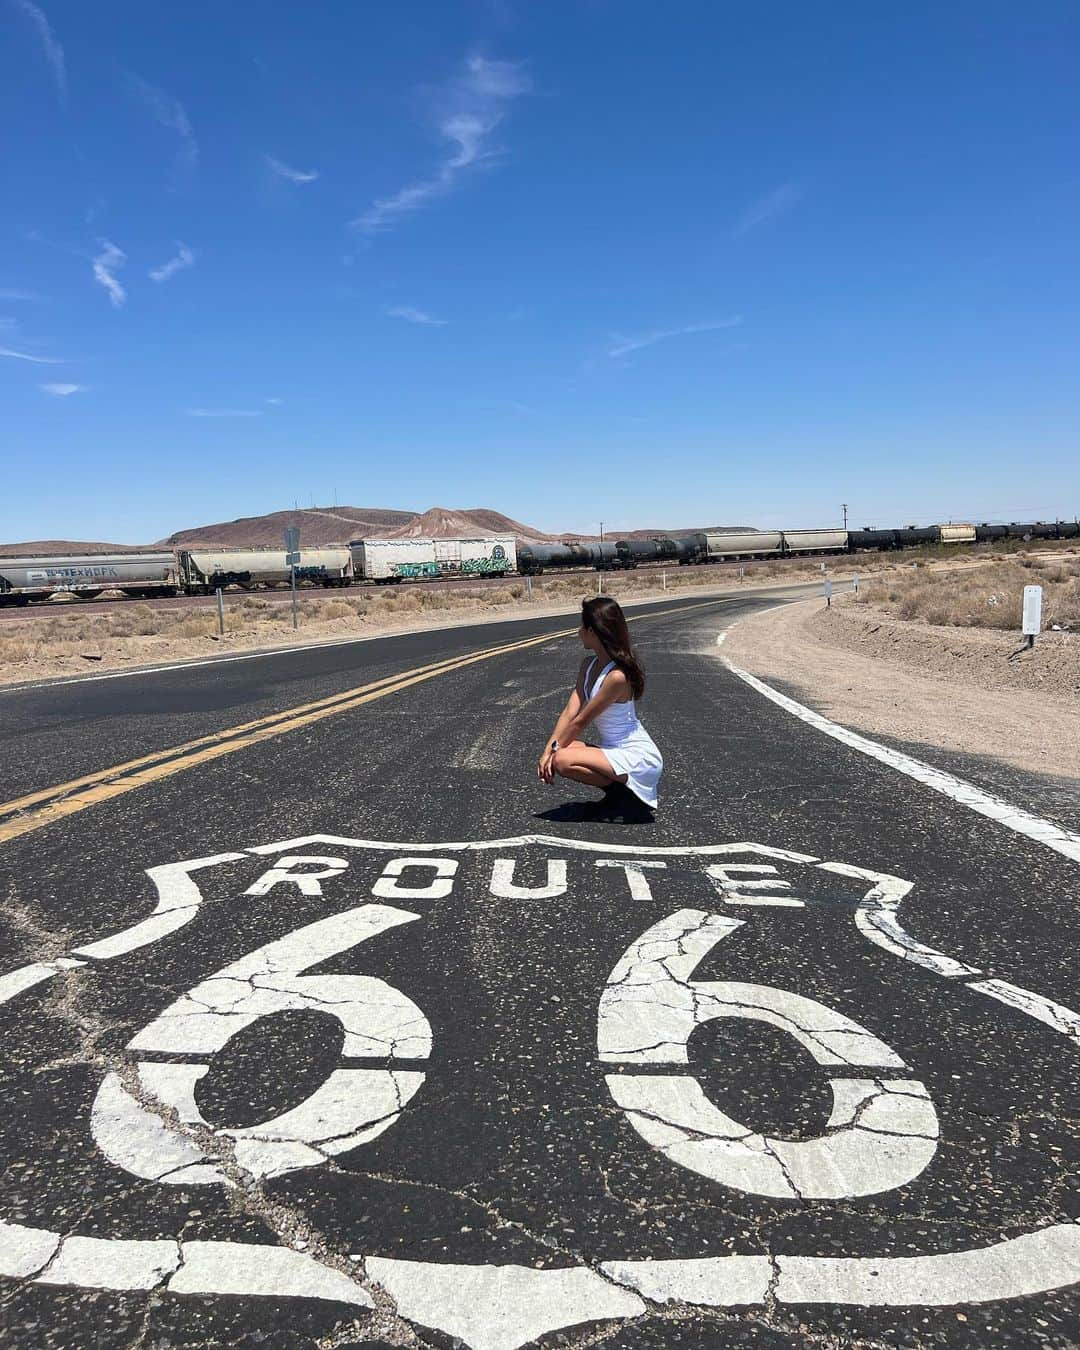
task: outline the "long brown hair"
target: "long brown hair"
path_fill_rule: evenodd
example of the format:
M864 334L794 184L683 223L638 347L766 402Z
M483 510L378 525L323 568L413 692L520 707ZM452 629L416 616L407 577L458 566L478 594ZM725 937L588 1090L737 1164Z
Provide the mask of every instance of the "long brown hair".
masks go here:
M643 696L645 685L644 671L632 645L625 616L619 603L613 598L601 595L582 601L582 624L586 629L595 633L610 658L628 678L634 699L639 699Z

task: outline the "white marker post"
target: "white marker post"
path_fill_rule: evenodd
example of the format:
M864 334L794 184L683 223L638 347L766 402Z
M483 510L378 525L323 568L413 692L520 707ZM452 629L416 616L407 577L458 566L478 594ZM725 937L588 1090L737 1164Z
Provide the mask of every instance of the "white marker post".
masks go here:
M859 586L859 576L857 572L853 576L853 588L856 595L858 594Z
M300 532L299 527L287 527L284 531L284 539L286 554L286 560L290 568L290 575L292 599L292 617L294 630L298 628L297 598L296 591L296 565L300 562L299 545Z
M532 579L532 575L526 575L526 586L528 598L531 602L533 592Z
M216 596L219 628L219 635L224 636L224 615L223 592L221 588L217 588L215 592Z
M667 588L666 571L662 572L662 589L666 592Z
M1027 639L1027 648L1033 648L1036 637L1041 633L1042 615L1043 589L1041 585L1029 585L1024 587L1023 598L1022 633Z
M831 579L826 578L824 582L824 595L827 603L827 607L831 607L831 601L833 590Z

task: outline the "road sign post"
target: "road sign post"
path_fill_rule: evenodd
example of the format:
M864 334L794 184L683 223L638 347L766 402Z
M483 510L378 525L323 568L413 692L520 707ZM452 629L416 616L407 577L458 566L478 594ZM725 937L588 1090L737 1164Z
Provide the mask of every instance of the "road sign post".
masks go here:
M290 573L292 608L292 625L295 631L298 627L297 599L296 590L296 567L300 560L299 545L300 532L299 527L287 527L284 531L284 539L286 554L286 560L290 568Z
M1029 585L1024 587L1023 598L1022 633L1027 639L1027 648L1033 648L1036 637L1041 633L1043 593L1042 585Z

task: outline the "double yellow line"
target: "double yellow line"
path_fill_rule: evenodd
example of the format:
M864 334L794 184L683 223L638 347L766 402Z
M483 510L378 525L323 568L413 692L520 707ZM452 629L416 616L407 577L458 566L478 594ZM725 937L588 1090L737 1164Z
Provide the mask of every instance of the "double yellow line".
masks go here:
M429 664L187 742L83 776L0 804L0 844L41 828L53 822L187 770L403 690L470 665L572 635L578 629L568 628ZM661 615L639 615L631 618L661 617L687 609L697 609L716 600L664 610Z

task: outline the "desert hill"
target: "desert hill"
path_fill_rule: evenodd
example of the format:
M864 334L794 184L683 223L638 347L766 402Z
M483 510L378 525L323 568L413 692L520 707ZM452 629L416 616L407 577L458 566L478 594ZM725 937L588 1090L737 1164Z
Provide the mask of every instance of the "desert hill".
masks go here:
M392 532L386 537L399 538L444 538L477 534L507 534L534 541L547 541L560 537L547 534L493 510L481 508L455 511L439 507L432 507Z
M404 538L441 538L472 535L507 534L526 541L597 540L599 535L573 532L549 534L486 507L456 510L434 506L423 513L382 508L339 505L288 510L179 530L151 545L131 545L65 540L33 541L0 545L0 554L26 554L119 553L150 548L165 549L215 546L282 548L285 527L299 527L302 548L344 543L360 537ZM720 532L753 528L742 526L712 526L605 531L605 539L637 538L690 533L702 528Z
M285 527L298 527L301 532L301 547L347 543L350 539L370 535L385 535L417 519L417 513L383 508L363 508L334 505L281 511L186 529L175 532L159 542L164 547L188 548L208 545L266 547L281 547Z

